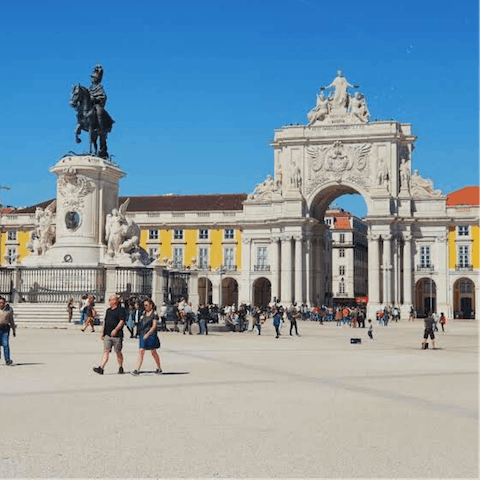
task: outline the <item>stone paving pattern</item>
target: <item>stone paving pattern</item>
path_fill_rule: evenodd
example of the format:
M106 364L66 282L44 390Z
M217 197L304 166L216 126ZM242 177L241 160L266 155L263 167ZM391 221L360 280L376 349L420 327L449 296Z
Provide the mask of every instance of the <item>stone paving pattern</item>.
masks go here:
M146 373L138 377L117 374L116 356L112 355L103 377L91 371L100 360L102 345L98 332L20 329L16 338L11 337L13 368L0 364L1 399L0 468L1 477L247 477L478 478L478 322L448 322L446 335L438 332L438 350L420 350L424 322L403 322L375 328L376 340L369 341L366 331L299 321L300 337L290 337L284 325L282 337L276 341L270 321L260 336L253 333L217 333L207 336L162 333L163 376ZM133 370L137 352L137 341L126 338L124 348L126 372ZM148 352L143 369L153 372L154 364ZM361 345L350 345L352 335L362 337Z

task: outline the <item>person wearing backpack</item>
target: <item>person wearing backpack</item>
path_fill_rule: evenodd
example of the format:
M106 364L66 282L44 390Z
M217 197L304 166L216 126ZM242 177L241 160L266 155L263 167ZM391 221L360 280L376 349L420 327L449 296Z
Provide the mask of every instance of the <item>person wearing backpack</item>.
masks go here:
M273 318L273 324L275 328L276 334L276 338L278 339L280 335L280 331L281 317L280 313L277 311L276 311Z

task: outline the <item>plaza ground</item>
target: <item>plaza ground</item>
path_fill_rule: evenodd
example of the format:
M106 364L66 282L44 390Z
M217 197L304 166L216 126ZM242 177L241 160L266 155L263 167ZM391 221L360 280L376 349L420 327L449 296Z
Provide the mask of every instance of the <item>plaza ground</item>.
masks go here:
M0 477L316 477L413 478L478 477L478 322L448 322L445 335L438 331L438 350L420 350L424 322L403 322L375 328L375 341L369 341L365 329L338 328L333 322L322 326L315 322L299 322L300 337L290 337L284 325L281 339L275 339L270 321L260 336L253 333L216 333L206 336L166 333L161 335L164 374L118 375L114 354L101 377L91 370L100 360L102 344L98 333L80 332L75 327L67 330L19 329L16 338L11 337L13 368L0 364L1 400ZM124 348L126 372L133 370L137 352L137 341L126 338ZM148 353L142 370L153 372L155 364ZM362 344L350 345L351 336L362 337Z

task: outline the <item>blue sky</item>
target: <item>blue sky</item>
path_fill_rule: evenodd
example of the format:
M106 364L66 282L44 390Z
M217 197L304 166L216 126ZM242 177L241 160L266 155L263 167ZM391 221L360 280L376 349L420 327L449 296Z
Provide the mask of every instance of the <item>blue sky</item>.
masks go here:
M159 1L63 2L65 1L10 2L3 7L0 21L3 73L0 78L1 103L0 130L2 169L0 184L12 187L0 193L3 205L28 206L55 196L55 177L47 170L69 151L87 148L86 134L79 148L74 141L75 113L68 103L71 86L76 83L88 84L92 67L100 61L105 71L103 84L108 95L107 109L116 122L109 138L109 151L128 174L121 182L121 195L217 193L249 192L273 170L273 151L269 145L276 127L293 123L306 123L306 114L314 105L319 87L330 83L338 69L366 95L372 118L412 123L417 139L412 165L445 193L478 182L478 2L455 2L418 0L398 2L346 0L339 4L314 0L165 2ZM355 202L344 205L355 211Z

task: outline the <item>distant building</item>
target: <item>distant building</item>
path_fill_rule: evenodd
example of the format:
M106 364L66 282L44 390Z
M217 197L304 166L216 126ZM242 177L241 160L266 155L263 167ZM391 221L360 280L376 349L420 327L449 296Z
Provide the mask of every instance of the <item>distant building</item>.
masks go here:
M368 226L362 220L341 208L335 207L325 211L325 223L330 227L331 243L331 278L333 303L355 303L358 297L365 298L368 294L368 242L367 238Z

